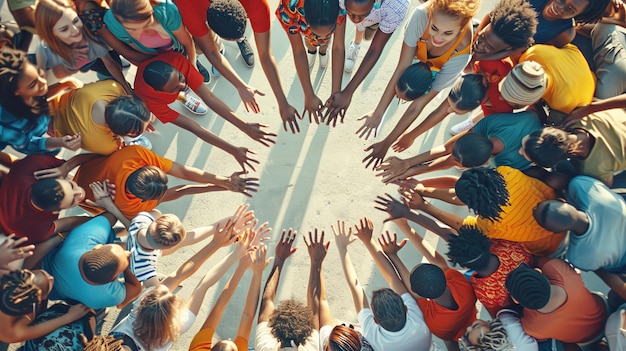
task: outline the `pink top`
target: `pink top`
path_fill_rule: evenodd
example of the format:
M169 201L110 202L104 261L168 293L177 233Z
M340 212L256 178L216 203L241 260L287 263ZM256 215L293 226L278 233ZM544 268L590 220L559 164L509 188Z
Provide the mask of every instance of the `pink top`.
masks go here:
M166 48L171 48L174 41L170 38L164 38L160 36L158 32L155 32L155 35L146 35L145 33L141 33L138 41L146 47L155 49Z

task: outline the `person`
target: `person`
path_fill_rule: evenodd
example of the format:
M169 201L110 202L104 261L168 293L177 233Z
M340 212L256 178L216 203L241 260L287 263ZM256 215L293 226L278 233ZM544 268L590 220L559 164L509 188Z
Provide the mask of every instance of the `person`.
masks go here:
M136 98L126 95L125 91L120 84L113 80L102 80L87 85L58 96L50 101L50 108L55 135L81 135L81 148L86 151L102 155L108 155L126 145L123 136L141 136L137 143L146 146L151 146L149 139L142 135L144 131L152 128L150 124L154 118L143 102Z
M527 159L542 167L553 167L558 161L568 157L575 170L578 174L591 176L602 181L609 186L613 185L614 173L621 170L626 169L626 156L625 152L626 138L626 112L621 109L612 109L591 114L569 124L566 130L551 127L547 127L529 134L523 141L520 151Z
M120 215L104 185L96 182L92 187L96 195L96 204L102 206L107 212L91 219L72 230L59 248L44 257L43 268L54 276L56 283L51 292L51 299L77 300L90 308L99 309L114 306L121 308L135 299L141 291L141 285L129 268L129 252L124 250L121 245L115 243L115 234L112 229ZM122 273L124 277L123 283L117 279Z
M356 26L355 38L350 43L346 55L344 66L344 70L349 73L353 70L357 60L362 40L372 41L362 63L346 87L332 95L325 103L326 110L324 116L328 124L336 120L339 113L342 120L356 90L375 66L391 36L402 23L406 17L409 7L409 0L339 0L340 9L345 9L348 16Z
M603 333L605 322L608 316L607 309L602 297L587 290L581 277L569 264L558 258L541 258L537 263L540 270L536 270L524 264L512 271L506 278L506 288L514 299L523 307L522 325L526 333L538 339L547 339L552 338L565 343L589 343L600 339Z
M470 54L472 35L471 18L478 12L479 2L474 0L456 2L445 0L435 0L418 6L412 15L406 30L398 64L375 110L362 117L369 128L376 129L380 123L383 115L394 95L394 88L399 77L406 67L410 65L414 57L423 62L427 62L437 73L432 82L429 92L412 102L392 131L384 140L368 147L365 151L371 151L363 160L368 168L372 164L374 168L381 163L388 149L410 125L426 106L440 91L454 83L470 60Z
M421 263L415 266L410 273L397 254L406 243L406 239L398 242L396 233L392 237L388 232L380 237L378 241L386 255L397 270L405 285L412 293L424 315L424 320L429 329L434 335L443 340L449 351L458 350L457 341L476 318L476 297L472 287L467 278L461 273L448 265L445 258L424 241L423 237L419 235L410 227L406 218L399 218L394 222L402 231L429 263Z
M304 92L304 110L302 114L308 113L309 120L318 123L323 119L322 113L323 103L316 94L311 83L310 72L318 55L320 56L320 66L323 70L327 67L329 54L328 49L332 39L332 73L331 94L341 91L345 52L345 10L341 10L339 6L339 0L299 0L295 1L281 0L275 13L287 35L292 51L297 74Z
M319 351L319 332L315 327L312 307L292 299L281 301L275 308L275 300L281 274L286 261L297 249L292 247L298 232L291 230L283 230L280 239L275 248L274 262L266 283L261 299L255 338L255 350L262 351L289 350L294 349L312 351Z
M108 179L120 190L115 197L114 202L124 216L130 219L143 211L152 211L159 203L173 200L185 195L207 192L228 190L242 193L247 196L251 196L250 192L256 192L258 178L241 178L241 172L235 172L229 177L218 176L193 167L185 166L173 161L159 156L153 152L139 145L132 145L121 149L106 157L100 157L85 163L77 171L75 177L76 183L84 188L92 182ZM202 183L198 185L184 185L167 188L167 174L193 182ZM81 206L96 213L101 211L83 202ZM84 198L94 200L92 191L87 190Z
M189 330L193 324L200 309L208 289L217 282L236 261L248 255L250 251L259 250L253 244L256 234L248 229L236 243L237 236L227 233L222 236L227 245L234 244L234 249L209 270L196 287L186 302L173 292L179 282L172 279L167 279L160 285L147 290L134 302L132 311L111 330L111 334L115 337L125 335L130 337L138 348L157 351L169 350L178 337ZM256 255L252 253L253 260Z
M110 55L107 47L89 37L76 11L73 3L69 0L42 0L37 3L35 14L35 22L38 29L38 35L42 39L36 50L36 58L37 66L45 70L51 70L56 78L64 78L80 71L94 70L102 76L111 77L118 82L128 95L132 94L132 90L123 74L121 64L115 61Z
M143 0L139 1L115 0L110 3L110 8L104 15L103 20L110 32L120 41L142 54L149 54L172 51L183 53L188 57L189 62L193 63L202 74L204 82L210 82L210 74L197 59L195 47L191 36L183 25L181 16L175 4L169 1Z
M352 294L355 306L358 311L358 319L363 329L363 334L375 350L383 350L391 348L395 350L430 350L432 346L432 335L424 320L424 315L402 281L397 275L391 263L386 257L380 246L372 236L373 228L372 221L366 217L360 220L359 225L355 225L356 235L364 244L390 287L372 291L371 308L366 296L356 276L347 252L347 246L351 241L351 231L345 232L345 226L338 226L337 230L333 229L346 279Z
M14 234L16 238L28 238L28 243L36 244L33 255L26 258L26 261L17 263L20 269L23 263L26 268L35 266L44 255L59 244L67 233L77 226L85 222L89 218L80 216L70 216L59 218L59 211L66 209L73 208L85 198L85 190L72 180L52 174L51 179L43 180L38 180L40 173L47 173L47 169L58 167L69 170L95 157L88 154L78 155L67 161L48 155L34 154L26 157L13 163L9 172L4 178L0 186L0 227L3 233L9 233Z
M539 347L536 339L530 336L523 330L519 314L513 310L507 309L502 309L497 314L495 319L488 321L478 319L469 327L464 335L459 340L459 346L462 351L488 351L492 350L505 351L538 351Z
M408 194L403 194L403 202L400 202L387 194L387 197L378 196L376 200L376 208L389 214L387 221L405 218L418 224L438 235L448 243L448 257L451 262L473 271L469 279L476 297L490 314L494 318L499 310L513 305L510 295L504 287L506 275L522 263L532 263L532 256L518 243L505 240L489 239L475 226L464 225L456 229L447 225L443 227L428 216L411 211L408 206L412 208L418 208L419 197L407 197ZM432 215L429 203L423 202L418 209L430 214L439 221L443 218Z
M19 31L15 37L15 48L24 51L28 51L34 34L37 34L34 16L36 1L30 0L23 1L23 0L7 1L8 8L13 18L19 27Z
M65 314L38 324L32 324L31 321L35 320L36 316L43 313L47 308L48 296L54 284L54 278L44 270L32 270L23 269L4 274L0 278L0 318L3 328L0 328L0 341L8 343L16 343L44 336L65 325L71 323L87 314L90 310L84 305L79 303L72 306Z
M224 103L213 94L202 82L199 73L184 56L174 52L168 52L144 61L139 65L135 79L135 91L138 97L144 101L152 113L163 123L172 123L191 132L204 141L217 147L231 154L243 168L247 166L254 170L252 163L259 163L248 155L255 153L243 147L238 148L218 137L189 117L172 110L168 105L176 100L180 92L190 89L197 93L200 97L215 113L234 125L253 139L266 146L275 142L272 138L277 135L264 131L268 126L257 123L247 123L238 116Z
M433 171L448 168L455 165L468 168L481 166L488 162L492 156L495 167L508 166L523 171L527 171L532 167L532 163L519 153L519 149L525 136L541 128L543 126L534 110L508 114L493 114L482 119L469 131L461 133L450 139L442 145L408 159L403 159L393 156L389 157L378 168L381 172L376 176L383 176L383 182L388 183Z
M40 153L58 153L62 147L75 151L80 147L81 137L77 135L65 135L61 137L48 138L42 137L47 131L50 120L48 113L48 104L46 98L46 94L54 95L53 91L49 91L47 81L43 72L38 70L36 66L29 62L26 53L9 47L3 47L0 51L0 149L10 145L16 150L25 154Z
M15 267L20 265L15 262L22 262L26 258L33 255L33 251L36 246L32 244L28 245L24 245L29 239L26 237L15 239L15 234L6 235L0 235L0 271L11 271L19 268Z

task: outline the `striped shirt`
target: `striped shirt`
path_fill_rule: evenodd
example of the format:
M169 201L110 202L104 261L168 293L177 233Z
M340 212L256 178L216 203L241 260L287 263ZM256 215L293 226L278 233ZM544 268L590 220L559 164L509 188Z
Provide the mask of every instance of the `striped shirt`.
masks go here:
M141 212L132 219L128 232L129 232L126 249L131 253L130 262L130 268L132 272L137 278L139 282L143 282L157 276L156 267L157 259L161 256L161 250L150 250L143 247L138 242L137 237L140 231L147 228L155 220L153 216L147 212Z

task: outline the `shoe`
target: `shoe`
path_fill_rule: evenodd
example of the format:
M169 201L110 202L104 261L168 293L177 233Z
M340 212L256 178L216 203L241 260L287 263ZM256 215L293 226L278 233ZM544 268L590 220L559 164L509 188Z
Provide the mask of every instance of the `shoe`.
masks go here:
M195 114L201 115L206 114L208 110L206 106L199 100L193 96L189 94L187 94L185 99L184 106L190 111Z
M465 131L469 130L474 127L474 123L472 117L470 117L464 121L459 123L455 125L450 128L450 134L454 136L459 134Z
M216 77L220 77L221 75L221 73L213 66L211 66L211 73ZM222 45L222 48L220 49L220 53L223 57L225 54L225 46Z
M250 68L254 66L255 60L254 53L246 37L244 37L243 40L237 42L241 55L242 58L247 66L248 67Z
M360 45L357 45L352 41L346 54L345 62L344 66L344 70L349 73L352 72L353 69L356 63L358 55L360 49Z
M135 145L139 145L144 147L150 150L152 149L152 144L150 140L142 134L136 137L123 136L123 139L126 146Z
M197 60L196 63L199 72L203 77L204 83L206 84L210 83L211 79L211 76L207 69L201 64L199 60Z
M315 63L316 58L317 54L317 50L316 48L314 52L311 52L307 50L307 56L309 68L310 71L312 69Z
M319 54L320 58L320 67L324 69L328 66L329 57L329 53L328 52L322 55L321 53Z

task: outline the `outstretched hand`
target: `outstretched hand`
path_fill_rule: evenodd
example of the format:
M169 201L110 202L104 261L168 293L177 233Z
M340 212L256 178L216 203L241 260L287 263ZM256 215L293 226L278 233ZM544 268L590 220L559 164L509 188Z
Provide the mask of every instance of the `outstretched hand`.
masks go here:
M227 189L232 191L241 193L249 197L252 197L252 192L257 192L259 184L258 181L260 180L257 178L241 178L241 175L246 174L246 172L242 171L240 172L236 172L231 175L228 183L227 184Z
M258 90L250 86L245 85L241 89L237 89L245 108L248 113L251 109L255 113L260 113L260 108L257 102L254 95L265 96L265 94Z
M36 246L31 244L32 245L21 246L29 240L25 237L14 240L15 234L11 234L6 236L0 245L0 269L8 268L8 265L12 262L17 260L26 258L33 255L33 252Z
M406 204L402 203L394 198L389 194L385 193L386 197L378 196L374 202L379 206L375 206L376 209L386 212L390 215L388 218L383 221L385 222L402 218L406 218L410 213L410 208Z
M412 209L421 209L426 202L422 196L416 189L410 188L399 188L398 191L402 195L402 199L405 205Z
M90 188L92 191L94 197L94 201L87 199L86 202L91 205L95 205L105 209L109 206L113 204L114 196L114 192L115 186L106 178L103 182L96 181L89 184ZM112 193L108 190L113 189Z
M363 138L367 141L372 133L375 138L377 135L377 130L381 122L381 116L374 116L374 112L370 112L359 118L357 121L364 120L363 125L357 130L355 134L359 134L359 138Z
M310 123L313 123L313 118L315 122L318 125L322 119L321 111L323 107L322 102L315 94L312 98L306 98L304 103L305 107L302 116L304 116L307 112L309 119Z
M312 263L321 263L324 259L327 253L331 241L324 243L324 238L325 234L324 231L321 231L321 235L318 236L318 229L315 227L314 234L311 232L308 233L308 241L306 236L304 237L304 241L307 247L310 258Z
M387 184L407 177L407 172L411 167L410 163L404 160L394 156L389 157L375 169L382 172L375 175L383 177L383 183Z
M399 139L393 146L392 144L392 150L395 152L402 152L411 147L415 139L414 137L409 134L403 134Z
M350 104L352 97L351 95L342 92L338 92L331 95L324 105L325 112L322 120L325 121L326 125L330 126L331 122L335 128L337 121L338 117L342 118L340 119L341 123L344 123L345 114L347 109Z
M247 123L246 133L249 137L267 147L271 144L275 144L274 138L278 135L274 133L269 133L263 130L263 128L268 128L269 126L264 124L256 123Z
M287 126L288 124L292 133L295 134L301 132L298 123L298 119L302 120L304 118L298 112L292 105L287 104L287 106L279 109L280 115L283 122L283 127L285 131L288 131Z
M394 231L393 238L387 230L385 234L381 234L381 236L378 240L378 242L381 247L383 251L388 257L392 256L396 256L400 249L402 249L406 244L408 240L406 238L399 242L397 242L397 235Z
M371 241L373 232L373 224L371 220L367 217L365 217L360 220L359 224L358 224L354 226L356 231L354 235L362 241L362 242L366 243Z
M346 232L346 228L345 221L341 221L337 220L337 227L330 225L334 235L336 245L340 251L344 251L348 248L346 247L355 241L356 241L356 237L352 236L352 229L350 226Z
M297 234L298 233L290 228L289 230L283 230L281 236L280 240L277 244L275 248L275 257L276 263L281 262L279 263L284 263L286 259L296 252L297 248L292 248L294 242Z
M376 169L381 163L385 156L387 151L388 151L388 148L383 141L371 145L363 151L371 151L362 161L363 163L367 162L365 167L368 168L372 165L372 169Z

